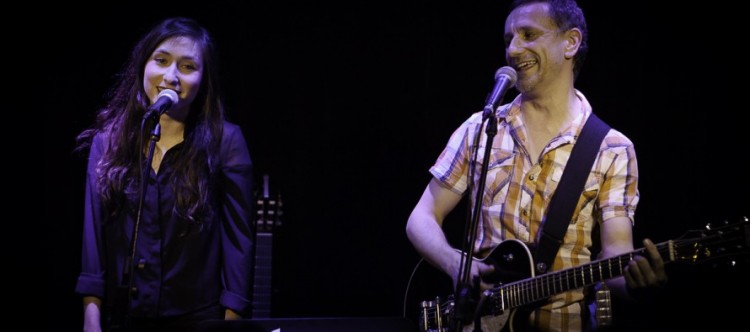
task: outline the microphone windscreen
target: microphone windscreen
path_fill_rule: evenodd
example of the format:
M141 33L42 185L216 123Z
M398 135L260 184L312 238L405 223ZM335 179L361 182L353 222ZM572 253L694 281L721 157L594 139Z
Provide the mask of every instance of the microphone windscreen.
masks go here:
M167 97L171 100L173 104L177 103L179 101L179 97L175 91L170 89L165 89L160 92L157 97L157 100L161 98L162 97Z
M517 79L517 73L512 67L508 66L505 66L498 69L495 74L495 80L497 81L501 76L505 76L510 80L511 84L511 86L515 86Z

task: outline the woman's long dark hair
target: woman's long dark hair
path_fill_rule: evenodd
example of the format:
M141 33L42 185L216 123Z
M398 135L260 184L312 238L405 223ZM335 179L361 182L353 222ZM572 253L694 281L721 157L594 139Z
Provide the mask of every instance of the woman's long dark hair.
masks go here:
M143 79L145 65L158 45L170 38L186 37L196 42L202 52L203 62L203 74L199 92L190 106L190 111L185 121L184 142L175 157L174 172L170 180L175 199L174 213L190 221L201 223L210 219L215 212L213 196L215 174L219 166L218 154L222 135L224 112L218 81L218 64L214 42L208 31L192 19L178 17L164 20L143 36L133 49L127 62L118 77L117 83L107 94L107 104L99 110L94 126L82 132L78 137L78 150L88 148L95 136L102 135L104 142L102 159L96 165L97 187L106 208L113 214L119 213L124 207L124 200L137 201L140 171L139 164L149 139L142 135L140 128L142 118L149 105L149 100L144 90ZM134 142L144 142L140 146Z

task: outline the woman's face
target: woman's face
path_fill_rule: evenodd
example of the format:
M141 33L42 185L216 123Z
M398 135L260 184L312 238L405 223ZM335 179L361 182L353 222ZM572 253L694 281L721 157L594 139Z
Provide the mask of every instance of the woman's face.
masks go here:
M203 61L200 46L193 40L186 37L175 37L166 40L157 47L147 61L144 70L144 89L152 104L156 101L159 92L165 89L175 90L179 97L179 102L167 112L172 117L184 118L187 114L190 105L199 91L203 73Z

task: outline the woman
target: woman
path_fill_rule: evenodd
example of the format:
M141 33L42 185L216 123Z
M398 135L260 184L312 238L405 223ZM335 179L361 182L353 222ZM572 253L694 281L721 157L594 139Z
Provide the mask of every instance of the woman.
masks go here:
M236 319L249 314L251 300L252 236L250 222L252 202L252 164L242 132L238 126L226 121L219 90L217 62L213 41L209 33L195 21L187 18L169 18L157 25L136 44L118 82L111 91L107 105L99 111L95 125L79 135L80 148L90 148L87 175L83 234L82 269L75 291L84 297L84 331L108 329L175 331L194 330L199 322L210 319ZM145 115L165 90L173 90L179 98L166 105L164 113L151 117Z

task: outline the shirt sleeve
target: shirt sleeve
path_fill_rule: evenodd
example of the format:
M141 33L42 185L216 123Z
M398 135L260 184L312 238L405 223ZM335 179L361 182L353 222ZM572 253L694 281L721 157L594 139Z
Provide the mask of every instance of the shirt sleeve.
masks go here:
M453 132L447 144L436 161L430 169L430 173L439 181L456 193L462 195L466 190L468 185L466 175L469 169L469 164L472 142L476 132L482 123L480 113L475 113Z
M603 171L604 175L604 182L599 197L599 205L602 212L602 221L617 217L627 217L633 222L636 208L639 200L638 183L638 166L634 147L632 142L621 134L616 132L604 139L608 146L604 157L607 162L606 167ZM613 129L610 134L615 131Z
M102 226L104 216L101 199L97 191L96 179L97 175L96 167L103 154L104 144L102 136L97 134L93 139L89 154L85 186L82 254L81 271L75 289L76 293L85 296L95 296L103 299L105 292L105 268Z
M253 246L254 237L252 233L251 222L253 202L253 181L252 164L245 140L239 126L232 124L227 124L224 129L221 152L222 156L222 175L223 184L221 236L223 254L222 259L223 266L222 270L224 289L220 301L222 305L237 312L246 317L251 312L252 268L254 263Z

